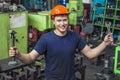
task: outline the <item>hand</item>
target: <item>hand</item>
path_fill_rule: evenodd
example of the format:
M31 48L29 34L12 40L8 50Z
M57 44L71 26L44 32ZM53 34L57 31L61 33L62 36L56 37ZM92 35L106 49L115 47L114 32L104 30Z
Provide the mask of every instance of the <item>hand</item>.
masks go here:
M18 57L16 56L20 55L19 50L15 47L10 47L9 54L10 57Z
M113 37L112 33L109 33L105 36L104 41L106 44L107 45L108 45L113 42Z

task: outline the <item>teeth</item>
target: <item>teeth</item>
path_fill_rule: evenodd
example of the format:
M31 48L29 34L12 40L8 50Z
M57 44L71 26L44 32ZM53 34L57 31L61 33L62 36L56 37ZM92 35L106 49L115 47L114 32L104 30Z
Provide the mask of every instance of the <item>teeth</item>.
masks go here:
M62 27L64 26L59 26Z
M66 26L59 26L63 28Z

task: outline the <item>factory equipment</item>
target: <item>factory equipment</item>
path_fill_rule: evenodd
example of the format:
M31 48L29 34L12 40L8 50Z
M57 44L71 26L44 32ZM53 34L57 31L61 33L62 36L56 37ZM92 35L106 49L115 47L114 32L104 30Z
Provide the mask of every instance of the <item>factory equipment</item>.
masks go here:
M96 80L115 80L114 74L113 74L112 70L111 70L107 68L104 69L100 72L102 73L96 73Z
M31 12L36 11L46 10L46 0L22 0L22 2L25 7L28 11L33 11Z
M120 55L120 46L117 46L115 50L115 54L114 67L114 73L117 74L115 75L120 74L120 57L119 59Z
M38 65L30 66L26 65L20 62L18 62L18 65L14 66L7 66L6 64L5 69L3 65L2 64L2 68L0 72L0 80L45 80L44 73L44 69L40 66L42 65ZM4 63L7 61L5 60L10 60L8 59L3 60L5 61L1 60L4 62L2 62L0 60L0 64L1 63L5 62Z
M44 31L49 29L53 29L54 28L53 24L51 20L50 13L50 11L40 11L42 12L33 13L29 13L28 16L29 23L27 24L34 27L40 31Z
M15 41L16 37L15 36L16 32L14 31L10 31L11 41L12 41L11 44L12 42L12 47L16 46L15 45ZM15 55L12 60L8 62L8 66L16 66L18 64L15 58ZM16 48L13 49L16 50Z
M50 15L50 11L40 11L42 12L33 13L29 13L28 16L28 23L29 21L28 26L29 24L28 31L28 36L29 34L28 39L29 50L30 52L32 48L33 50L33 48L40 36L41 35L46 32L53 29L54 27L53 23L52 23Z
M69 0L60 0L60 4L64 6L66 6L66 3L69 3Z
M4 1L0 1L0 13L8 12L19 11L25 11L26 9L23 5L19 4L12 3ZM13 0L11 0L11 1L12 1Z
M120 42L119 39L119 22L120 22L119 18L120 14L119 15L120 10L119 9L120 1L118 0L104 0L106 1L102 0L100 0L105 2L100 2L96 0L96 3L94 7L93 8L94 12L93 10L94 14L93 12L93 18L92 22L93 20L93 24L95 27L99 27L100 29L101 41L106 33L108 27L109 27L111 32L113 33L114 43L119 43Z
M27 45L28 41L27 40L29 39L27 39L28 21L27 16L28 12L26 11L22 11L24 12L17 12L1 13L0 16L1 17L0 20L1 24L0 25L1 26L0 29L1 30L0 33L0 38L1 36L0 42L1 46L0 51L0 59L8 58L8 55L9 47L11 47L11 45L12 45L10 36L9 32L10 30L14 30L16 33L16 38L15 42L17 49L18 47L22 54L23 53L27 53L28 48L27 50L28 43Z
M99 7L105 6L105 0L92 0L91 3L91 8L90 15L91 19L95 20L94 19L98 16L94 16L94 10L95 12L95 13L99 15L100 13L101 15L104 14L104 9L102 8L94 8L96 7L94 6Z
M112 63L113 61L112 62L113 58L111 61L109 55L108 57L107 55L105 59L104 57L104 67L103 68L100 72L95 74L96 76L96 80L115 80L115 76L113 71L113 67L112 67L109 65L114 63Z
M84 11L82 0L69 0L69 3L66 4L66 6L68 9L70 13L69 16L69 22L71 25L75 25L80 24L80 21L79 21L83 15L83 11Z
M8 30L9 22L9 18L8 14L4 13L6 14L0 14L0 23L1 21L0 27L1 25L0 30L1 30L0 33L0 38L1 36L0 42L1 46L0 51L0 59L2 59L8 57L8 48L9 50L8 43L8 37L9 39L8 34L9 36ZM3 17L4 17L4 18L3 19Z
M15 43L17 48L23 53L27 53L28 47L27 49L28 43L27 39L28 41L27 35L28 37L27 33L28 35L28 17L27 16L28 12L26 11L22 11L24 12L18 12L12 13L9 15L10 19L10 26L9 30L14 30L16 33L16 39ZM9 47L11 44L11 43L9 40L10 44Z
M106 48L104 52L105 52L104 57L102 60L103 60L104 64L103 65L103 69L99 71L99 72L95 74L96 76L96 80L119 80L120 79L119 75L120 73L119 65L120 59L119 60L120 54L119 56L120 50L120 46L113 45L113 43L111 44Z
M26 9L31 12L37 11L50 10L56 5L60 3L59 0L23 0L22 2Z
M47 10L51 10L55 5L60 4L60 0L46 0L46 4Z
M86 65L83 64L83 57L85 57L81 54L80 53L80 52L76 50L75 57L75 71L80 73L80 77L81 75L80 80L85 80L85 74L86 70L85 72L86 68ZM76 77L77 79L78 80L80 79Z

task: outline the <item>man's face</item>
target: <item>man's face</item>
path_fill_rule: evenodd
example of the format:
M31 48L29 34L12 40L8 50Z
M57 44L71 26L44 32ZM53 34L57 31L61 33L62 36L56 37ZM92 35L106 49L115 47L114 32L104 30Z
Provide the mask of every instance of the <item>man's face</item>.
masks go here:
M59 15L55 16L55 17L53 21L54 25L55 23L56 30L62 33L66 32L68 28L68 16L66 15Z

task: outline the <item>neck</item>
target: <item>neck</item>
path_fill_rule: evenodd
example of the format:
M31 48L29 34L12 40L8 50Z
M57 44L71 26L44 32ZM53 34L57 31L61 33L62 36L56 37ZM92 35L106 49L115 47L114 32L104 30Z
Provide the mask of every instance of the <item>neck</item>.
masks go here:
M65 36L67 33L67 31L61 32L57 30L54 30L55 34L59 36Z

